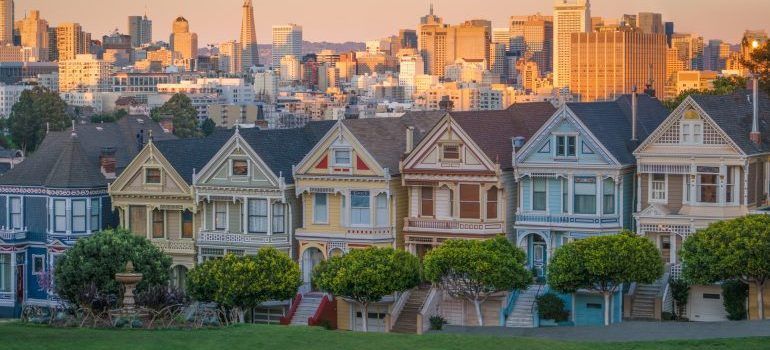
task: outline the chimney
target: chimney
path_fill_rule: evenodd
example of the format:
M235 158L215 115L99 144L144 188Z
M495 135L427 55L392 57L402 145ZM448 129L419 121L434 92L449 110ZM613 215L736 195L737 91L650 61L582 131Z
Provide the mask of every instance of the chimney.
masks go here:
M112 179L116 178L116 150L112 147L103 147L100 154L99 159L100 166L102 174L108 179Z
M638 141L637 133L638 105L637 87L635 85L632 90L632 132L631 141L635 142Z
M414 147L414 127L410 126L409 125L406 129L406 149L405 153L409 154L410 153L411 153Z
M761 143L761 135L759 131L759 94L758 79L755 74L752 79L753 87L752 86L753 100L753 112L752 129L750 135L750 139L753 143L757 145Z

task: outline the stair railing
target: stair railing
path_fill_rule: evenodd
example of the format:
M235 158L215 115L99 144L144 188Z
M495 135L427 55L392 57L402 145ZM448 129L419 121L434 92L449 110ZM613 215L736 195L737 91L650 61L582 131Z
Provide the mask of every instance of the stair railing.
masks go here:
M507 319L511 313L520 294L521 290L515 290L510 292L506 301L506 306L501 309L500 316L500 327L505 327Z
M323 320L329 321L331 327L336 329L336 313L335 308L334 297L328 294L323 296L319 305L312 316L308 318L308 326L319 326Z
M279 321L281 325L289 325L296 312L296 311L300 304L302 299L302 295L301 293L297 293L295 297L291 302L289 310L285 316L281 317Z
M547 293L548 289L549 288L545 285L538 285L538 288L536 293L535 294L535 299L531 307L530 312L532 316L532 321L533 327L539 327L539 313L537 299L541 294L541 290L543 294Z
M386 324L386 332L390 332L395 325L403 309L411 295L411 294L414 289L408 290L402 293L400 293L388 314L385 317L389 320Z
M442 294L440 289L434 286L431 289L419 313L418 313L416 322L417 334L422 334L429 329L430 325L430 317L438 314L441 297Z

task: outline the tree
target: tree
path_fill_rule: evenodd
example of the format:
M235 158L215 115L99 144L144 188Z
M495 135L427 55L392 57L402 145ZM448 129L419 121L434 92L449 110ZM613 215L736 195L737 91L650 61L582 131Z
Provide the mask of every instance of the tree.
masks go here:
M598 236L575 241L562 246L556 250L548 267L549 285L556 290L565 293L574 293L580 289L587 289L601 293L604 298L604 325L610 325L610 308L612 296L625 284L634 283L651 284L663 275L663 263L659 252L651 240L634 234L628 230L616 235Z
M748 71L757 76L760 84L760 88L770 95L770 43L766 42L751 51L748 59L743 59L742 63L748 70ZM751 46L751 43L744 42L743 44Z
M18 102L13 105L8 121L8 126L13 142L19 146L24 152L34 152L45 137L46 130L57 131L66 129L70 124L70 119L66 112L67 105L57 94L45 88L38 86L30 90L23 91Z
M201 125L201 129L203 133L205 136L209 136L215 132L216 126L215 122L212 120L207 118Z
M764 291L770 276L770 220L770 216L764 215L750 215L730 220L716 222L690 236L684 243L682 248L683 274L688 281L695 284L708 284L733 279L739 280L748 285L754 285L757 291L758 317L764 320Z
M449 240L436 249L430 251L424 258L424 269L425 277L432 282L437 283L453 297L465 299L474 304L479 325L483 325L483 319L480 305L495 293L526 288L532 279L532 274L525 268L525 252L511 244L505 237L500 236L493 239L484 241L474 240Z
M255 256L245 256L241 257L230 254L221 259L210 260L188 272L188 289L191 296L200 301L216 301L220 306L237 311L239 322L244 322L244 311L254 308L267 301L291 299L301 284L299 266L287 255L273 248L262 248Z
M143 274L143 278L137 288L139 292L156 285L165 285L168 281L168 275L172 260L146 238L135 235L125 230L120 229L99 232L89 237L81 239L59 259L55 267L55 290L60 297L74 304L83 306L90 301L83 299L83 291L93 287L99 293L118 295L121 286L115 280L115 273L124 272L127 261L132 261L136 272Z
M184 93L177 93L169 100L160 107L156 108L151 111L151 118L156 121L160 121L164 116L171 116L175 135L181 138L185 138L198 137L202 134L198 127L197 111L193 105L191 100Z
M353 250L343 256L333 257L320 263L313 272L313 281L318 288L331 294L351 300L362 307L363 331L368 332L368 309L370 304L379 301L385 296L413 288L420 283L419 260L414 256L406 252L389 248L371 248Z

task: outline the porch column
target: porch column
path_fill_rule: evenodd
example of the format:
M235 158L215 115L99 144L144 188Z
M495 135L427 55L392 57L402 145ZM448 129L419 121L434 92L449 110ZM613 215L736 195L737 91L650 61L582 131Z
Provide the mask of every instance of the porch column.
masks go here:
M242 197L241 220L241 225L242 227L241 232L244 234L248 234L248 198L246 197Z
M602 176L597 176L596 179L597 179L596 188L596 212L597 216L603 215L604 210L603 209L604 204L603 202L603 198L604 192L603 185L604 177Z
M675 265L676 264L678 259L677 256L677 242L679 235L673 232L670 236L670 261L669 261L671 265Z
M568 209L569 209L567 213L571 215L574 214L574 202L573 204L574 196L573 192L574 190L574 175L569 173L568 178L568 204L569 202Z
M267 208L267 235L271 235L272 233L272 210L273 200L270 198L266 198ZM327 206L328 208L328 203Z

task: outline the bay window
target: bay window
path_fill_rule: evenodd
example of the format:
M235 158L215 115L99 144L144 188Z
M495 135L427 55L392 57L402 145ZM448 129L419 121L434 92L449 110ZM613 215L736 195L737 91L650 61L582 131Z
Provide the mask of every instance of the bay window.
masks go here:
M313 203L313 215L314 223L319 224L328 224L328 209L327 194L323 193L315 193Z
M87 216L86 205L86 200L72 200L72 232L81 233L86 231L86 220Z
M717 203L718 179L718 174L698 174L697 178L698 198L698 202L703 203Z
M351 201L350 205L351 209L351 224L360 226L372 224L371 223L370 191L351 191Z
M275 203L272 207L272 229L271 229L273 233L285 233L285 205L281 203Z
M460 218L465 219L480 219L480 188L478 185L464 184L460 184Z
M596 192L597 186L595 177L575 177L574 194L574 212L577 214L596 214Z
M389 225L388 204L387 195L384 193L380 193L375 197L376 219L377 227L388 227Z
M546 211L547 201L547 180L544 178L533 178L533 198L532 207L534 211Z
M267 201L266 199L248 199L248 233L267 233L268 214Z
M650 189L649 202L660 203L665 203L667 199L667 188L666 184L667 180L667 174L650 174Z
M605 179L603 182L603 214L615 214L615 181L612 179Z

